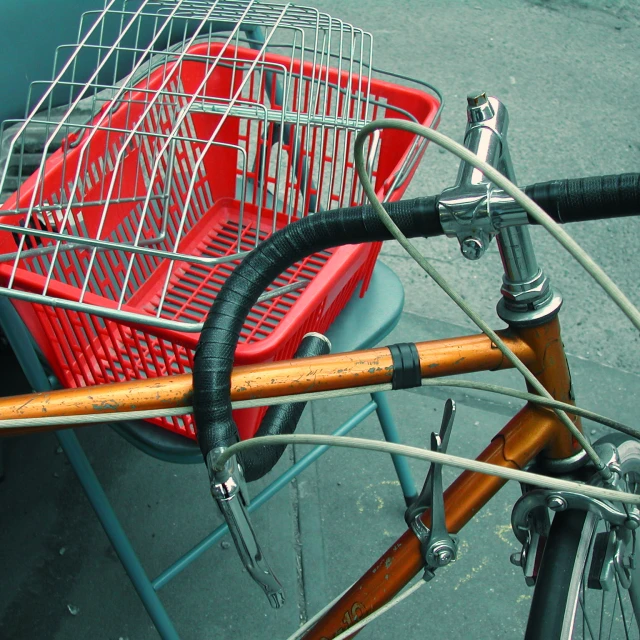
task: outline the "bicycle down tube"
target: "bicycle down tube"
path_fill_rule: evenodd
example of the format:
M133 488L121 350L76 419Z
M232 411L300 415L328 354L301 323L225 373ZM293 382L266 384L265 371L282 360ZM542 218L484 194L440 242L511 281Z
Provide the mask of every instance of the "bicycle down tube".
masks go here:
M331 608L303 638L307 640L330 639L389 601L420 571L424 564L419 540L412 530L408 529ZM572 438L553 412L528 404L515 415L476 459L502 467L523 469L541 453L550 460L563 460L574 457L576 450ZM559 321L555 318L544 325L519 331L525 334L536 357L528 364L537 377L553 394L555 399L573 403L570 376L560 336ZM503 486L507 480L466 470L450 486L444 493L444 503L447 531L457 534ZM430 527L430 511L420 517L426 527Z

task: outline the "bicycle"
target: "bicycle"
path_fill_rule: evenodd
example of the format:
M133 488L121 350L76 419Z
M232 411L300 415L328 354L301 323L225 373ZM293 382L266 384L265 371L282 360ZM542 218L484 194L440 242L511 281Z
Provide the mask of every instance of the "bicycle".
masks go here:
M596 538L595 548L605 559L601 572L589 577L608 585L617 579L604 569L614 568L614 576L633 584L628 571L631 558L627 548L633 541L637 515L634 510L625 510L595 498L585 499L571 492L568 485L550 492L527 491L515 508L514 525L524 546L520 561L527 579L539 582L535 592L530 637L553 637L561 635L557 628L537 627L541 620L545 625L549 620L537 615L536 610L548 611L557 604L558 596L549 589L549 583L554 584L555 560L551 561L551 571L545 568L549 561L544 561L538 577L536 562L543 545L552 552L570 545L584 546L582 538L591 537L598 516L611 519L615 527ZM346 611L351 623L389 596L381 593L380 576L389 584L392 580L398 586L392 572L381 574L372 570L389 562L396 572L418 572L422 561L427 565L427 579L439 566L445 566L456 557L456 544L450 537L503 483L498 478L465 474L447 494L447 520L445 525L440 476L441 464L434 464L421 498L407 516L411 528L394 547L401 547L401 555L411 555L408 568L394 569L399 563L396 551L390 551L373 566L366 579L374 584L369 602L354 600L354 590L342 598L306 637L321 637L341 629ZM491 216L488 215L487 185L483 180L471 181L473 171L463 163L457 187L437 198L416 200L410 206L417 219L406 216L403 223L412 233L441 234L444 227L448 234L457 237L470 257L477 257L497 230L510 229L502 238L508 252L509 234L517 236L522 246L524 236L521 227L531 221L508 195L498 192L491 193ZM523 274L520 282L507 278L504 292L507 301L502 303L502 316L511 323L512 335L507 335L507 342L526 364L539 367L538 377L544 386L553 387L555 399L569 405L572 400L571 385L563 354L556 317L561 300L552 292L544 275L532 267L530 248L525 248L525 261L534 273ZM503 356L489 338L468 338L444 347L440 344L397 347L390 354L383 348L369 354L377 366L357 371L360 381L407 388L418 383L418 378L429 374L428 365L436 363L439 373L446 375L460 370L460 358L464 357L464 367L491 368L503 365ZM518 468L523 468L547 445L551 445L551 459L565 460L553 469L575 475L579 479L587 479L594 471L588 467L576 468L583 464L585 458L555 416L542 409L529 407L510 423L503 434L503 441L490 446L482 458L492 460L504 451L504 441L509 443L509 454L503 456L502 467L516 460ZM470 105L471 122L468 145L474 152L484 148L485 156L509 175L510 167L503 146L501 154L495 143L504 125L504 107L497 100L475 95ZM615 201L622 192L619 181L613 180L604 185L586 182L560 183L546 187L534 186L527 190L547 208L558 201L562 210L558 217L579 219L599 216L589 208L573 207L562 190L568 187L579 193L604 194ZM633 440L617 444L617 449L609 441L599 443L600 457L606 461L614 460L618 454L621 471L611 472L611 464L600 468L611 486L621 481L624 489L636 491L635 483L630 476L638 473L638 446ZM235 491L233 484L240 484L236 467L226 470L212 444L227 447L233 437L231 425L227 423L228 431L208 446L206 453L214 487L219 491ZM225 401L228 394L232 399L241 397L240 390L252 376L265 375L270 379L274 372L282 373L291 369L291 377L282 384L282 392L292 389L291 379L299 379L300 368L294 365L272 365L243 372L248 377L228 393L217 394ZM360 237L368 237L361 224L363 218L379 239L387 233L372 212L351 211L345 214L341 225L348 221L359 229ZM629 216L637 210L638 175L625 179L625 207L615 212ZM431 461L452 461L437 455L445 450L451 426L450 414L443 422L441 433L432 442ZM577 590L568 612L549 623L562 628L566 620L573 621L578 598ZM327 356L303 364L322 370L326 363L343 362L345 356ZM559 557L574 564L579 574L584 556L560 552ZM264 244L252 254L247 263L269 253L277 239ZM87 396L87 389L64 393L59 396L62 400ZM272 384L261 389L254 386L252 395L275 394ZM311 232L314 224L301 222L297 227L290 227L282 232L294 234L301 226ZM547 506L558 513L550 530L546 520ZM428 504L435 505L433 521L423 519ZM444 350L443 360L429 361L429 353ZM220 377L220 385L226 385L231 366L226 362L226 369ZM244 518L236 496L232 517ZM524 437L519 434L535 425L537 432ZM594 509L583 522L581 508ZM534 478L516 475L525 485ZM246 529L235 533L249 538L252 534ZM525 305L518 305L522 292L528 299ZM207 418L195 418L200 429ZM408 204L397 203L402 215ZM198 386L202 371L193 373ZM209 323L215 327L216 307ZM110 389L104 389L105 397L113 399ZM455 498L463 493L460 504L456 506ZM444 358L451 355L454 344L456 358ZM523 285L534 280L533 285L527 289ZM367 377L367 369L378 369ZM469 219L474 235L469 236ZM611 499L615 494L599 493ZM337 387L335 380L326 383ZM7 402L0 404L7 411ZM353 240L355 234L349 234L348 239ZM482 121L482 127L473 126ZM138 409L141 403L133 401Z

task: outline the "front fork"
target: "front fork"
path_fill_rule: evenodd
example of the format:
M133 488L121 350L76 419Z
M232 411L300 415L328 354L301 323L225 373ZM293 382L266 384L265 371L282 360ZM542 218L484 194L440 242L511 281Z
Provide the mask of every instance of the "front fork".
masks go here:
M589 513L591 517L609 522L609 530L597 536L590 574L589 587L606 591L613 589L614 583L631 590L633 606L640 612L640 592L637 581L632 581L632 574L638 573L635 563L636 532L640 525L640 515L636 509L625 508L621 505L592 498L574 492L537 489L523 486L523 495L516 503L512 512L512 528L516 537L522 544L522 551L511 556L512 563L522 567L527 585L535 584L549 529L549 511L581 510ZM573 404L574 398L570 375L559 332L558 318L544 326L526 330L521 336L542 356L534 372L537 378L556 399ZM602 482L594 467L588 465L589 459L565 427L556 419L549 441L535 461L535 470L555 476L568 474L580 480ZM598 446L597 452L604 464L613 472L611 482L607 487L626 489L619 464L618 451L614 445L606 442ZM582 431L579 417L572 416L573 423Z

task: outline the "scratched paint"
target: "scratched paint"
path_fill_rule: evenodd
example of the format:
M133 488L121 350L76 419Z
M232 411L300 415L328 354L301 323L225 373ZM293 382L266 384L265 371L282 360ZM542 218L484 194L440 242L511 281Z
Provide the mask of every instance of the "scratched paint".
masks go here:
M232 372L231 385L231 401L275 397L313 390L334 390L390 382L394 371L392 357L388 348L384 347L354 353L350 355L339 354L275 363L236 367ZM60 390L55 392L0 399L0 418L25 417L37 417L46 411L51 416L74 416L106 411L146 410L190 406L192 396L192 379L190 373L158 379L129 381L88 388ZM429 377L431 371L443 376L456 373L479 371L505 366L501 354L493 351L489 340L484 336L468 336L462 338L416 343L423 376ZM503 335L508 344L526 364L532 364L532 350L525 341L511 335Z

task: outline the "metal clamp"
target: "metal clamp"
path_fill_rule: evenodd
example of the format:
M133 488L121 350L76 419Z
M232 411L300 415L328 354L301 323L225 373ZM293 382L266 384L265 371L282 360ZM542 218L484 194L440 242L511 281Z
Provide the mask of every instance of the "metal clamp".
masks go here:
M485 252L492 238L506 228L528 225L529 221L527 213L506 193L490 184L482 182L478 184L460 185L443 190L438 203L440 222L445 235L458 238L462 253L467 259L474 260L479 259Z
M511 517L514 534L523 543L526 539L526 533L530 528L532 517L532 512L538 507L544 506L553 511L563 511L568 509L585 511L593 513L614 526L621 527L631 530L637 529L640 525L640 516L637 511L628 510L628 513L610 503L574 492L538 489L526 492L516 503Z
M280 583L269 566L260 548L247 511L249 503L248 495L241 467L237 462L235 456L228 460L223 470L219 472L214 471L216 462L225 448L216 448L208 454L206 462L211 484L211 491L228 525L238 553L248 573L266 594L272 607L279 608L284 604L284 593Z
M484 184L476 185L457 186L443 190L438 203L440 220L443 231L449 237L457 237L462 253L467 259L476 260L483 256L492 238L497 233L489 212L489 185Z
M438 205L441 226L447 236L457 238L462 253L467 259L476 260L483 256L494 236L497 240L504 269L502 298L498 306L498 316L512 326L534 326L557 314L562 302L561 296L551 288L549 280L538 265L527 225L529 216L506 194L493 186L483 173L465 161L461 161L455 186L442 192ZM483 92L469 93L467 110L468 120L464 140L465 147L515 183L515 176L507 142L508 114L505 105L495 97L489 97Z
M535 489L527 491L516 503L512 512L511 523L514 534L522 544L522 551L511 555L511 563L522 567L526 582L530 587L535 584L539 565L549 529L549 511L582 510L611 524L611 530L596 535L593 558L589 573L589 588L608 590L615 584L613 571L617 574L620 586L627 589L631 582L631 571L634 567L634 558L630 550L635 532L640 526L640 513L636 510L624 510L611 503L570 491Z
M425 563L424 580L429 581L434 577L436 569L447 565L456 559L457 553L457 541L447 532L445 517L442 477L442 464L432 463L422 490L418 498L405 512L405 520L420 541L421 551ZM455 402L449 398L445 405L440 434L431 433L431 450L442 453L446 452L455 416ZM431 510L431 525L430 529L423 523L420 516L430 508Z

